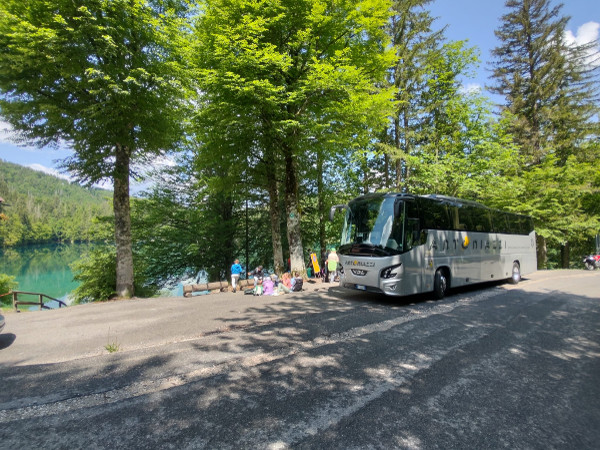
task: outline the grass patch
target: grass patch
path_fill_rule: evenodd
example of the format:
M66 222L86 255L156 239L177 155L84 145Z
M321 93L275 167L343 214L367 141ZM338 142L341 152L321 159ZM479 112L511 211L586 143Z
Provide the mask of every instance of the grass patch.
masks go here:
M113 342L106 345L105 344L105 348L108 352L109 353L113 353L119 351L120 347L118 343L117 342Z
M109 328L107 338L107 343L104 348L106 349L108 353L114 353L119 351L120 349L120 345L115 337L111 342L110 333L110 326Z

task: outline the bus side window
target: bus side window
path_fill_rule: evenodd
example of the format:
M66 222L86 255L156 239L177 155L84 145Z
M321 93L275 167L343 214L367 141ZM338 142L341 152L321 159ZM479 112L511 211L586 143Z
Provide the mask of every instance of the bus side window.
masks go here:
M406 211L405 246L404 251L408 251L414 246L422 244L421 229L421 223L420 223L418 206L416 202L409 202L405 202L406 207Z
M450 224L450 228L448 229L457 230L461 229L460 227L459 220L458 207L455 205L448 205L448 212Z
M405 252L411 249L415 246L420 244L420 226L419 219L412 218L408 217L406 223L406 244L404 250Z

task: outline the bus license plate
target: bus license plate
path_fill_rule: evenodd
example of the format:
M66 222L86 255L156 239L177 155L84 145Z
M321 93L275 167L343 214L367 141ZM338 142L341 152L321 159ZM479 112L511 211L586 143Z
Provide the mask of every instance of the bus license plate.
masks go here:
M362 285L358 285L357 283L356 288L357 290L361 290L366 291L366 286Z

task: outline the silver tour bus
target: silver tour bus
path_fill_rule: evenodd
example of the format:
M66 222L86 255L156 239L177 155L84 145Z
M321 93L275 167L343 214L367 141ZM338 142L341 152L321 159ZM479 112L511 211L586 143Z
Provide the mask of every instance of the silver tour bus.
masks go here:
M516 284L524 275L537 270L535 234L531 217L504 212L486 207L476 202L438 195L419 196L407 194L377 193L361 196L344 205L336 205L331 208L330 220L338 209L346 209L345 220L338 252L341 266L340 285L347 288L396 296L433 292L436 298L443 298L450 288L497 280L507 279Z

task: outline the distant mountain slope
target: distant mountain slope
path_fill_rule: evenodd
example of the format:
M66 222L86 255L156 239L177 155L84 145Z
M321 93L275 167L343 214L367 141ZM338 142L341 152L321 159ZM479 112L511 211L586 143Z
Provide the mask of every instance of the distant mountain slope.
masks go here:
M112 192L95 188L86 188L59 178L15 164L0 160L0 196L5 201L0 206L0 211L3 215L0 219L0 246L10 246L49 242L74 241L88 241L96 239L98 230L93 218L112 215Z

